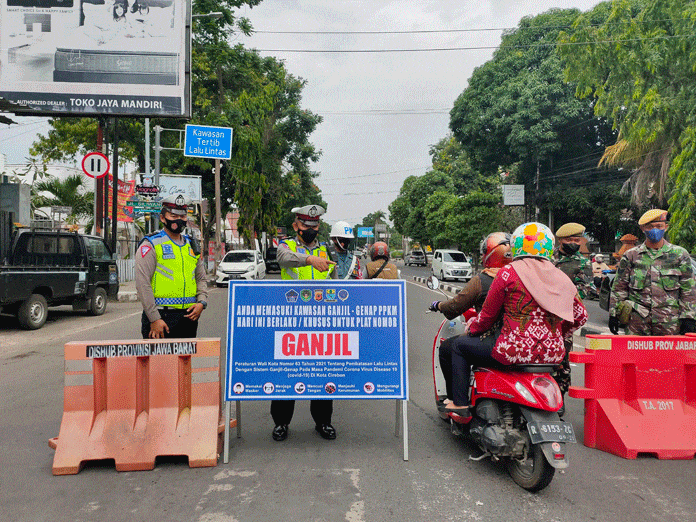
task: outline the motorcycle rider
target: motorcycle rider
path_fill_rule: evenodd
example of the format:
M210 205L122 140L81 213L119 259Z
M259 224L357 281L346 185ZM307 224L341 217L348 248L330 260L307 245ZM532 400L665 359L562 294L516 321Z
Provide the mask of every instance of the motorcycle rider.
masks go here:
M599 252L595 257L592 264L592 268L594 279L594 284L597 289L601 288L601 282L604 277L603 271L610 270L609 266L604 262L604 256Z
M388 245L381 240L372 244L369 251L371 261L366 264L362 270L362 279L372 279L376 278L387 279L399 279L399 272L395 264L389 262L390 254Z
M454 298L446 301L433 301L429 310L443 313L447 319L453 319L473 307L479 313L489 289L495 277L501 268L512 261L510 246L510 234L503 232L493 232L484 238L480 244L480 250L481 258L484 269L467 283ZM442 400L442 404L449 404L453 401L452 382L452 348L457 337L451 337L441 343L439 353L440 364L446 385L447 396ZM486 337L491 346L495 341L495 327L481 336L482 342Z
M331 245L329 245L329 252L332 258L336 263L337 275L338 279L362 279L360 263L358 257L348 250L354 236L352 227L346 221L337 221L331 228L330 235Z
M471 365L559 364L562 360L565 352L563 339L587 321L587 312L577 294L577 290L570 280L552 263L554 235L547 227L541 223L531 222L519 226L512 234L511 243L512 262L501 268L493 282L479 314L468 323L467 334L459 337L452 350L453 384L453 402L444 406L443 411L452 412L464 417L470 416L468 391ZM503 317L502 329L493 347L481 341L480 336L494 325L502 311Z

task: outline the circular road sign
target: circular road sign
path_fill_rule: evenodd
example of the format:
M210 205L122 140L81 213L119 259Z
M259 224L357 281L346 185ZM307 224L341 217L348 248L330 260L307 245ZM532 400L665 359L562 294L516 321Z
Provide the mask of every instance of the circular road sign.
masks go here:
M94 178L101 178L110 170L110 164L107 156L99 152L90 152L83 157L82 164L82 171L88 176Z

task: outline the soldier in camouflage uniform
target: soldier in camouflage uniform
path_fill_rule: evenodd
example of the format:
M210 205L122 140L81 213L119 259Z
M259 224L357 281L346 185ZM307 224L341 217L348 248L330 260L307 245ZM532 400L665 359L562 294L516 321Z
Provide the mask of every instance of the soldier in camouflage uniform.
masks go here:
M585 229L583 225L571 222L563 225L555 232L558 240L558 246L554 253L554 264L569 277L577 287L580 298L584 298L587 285L592 284L592 273L591 264L587 258L578 252ZM562 362L553 375L564 397L571 383L571 369L569 361L569 353L574 345L572 336L564 341L566 353ZM565 410L564 406L558 414L563 415Z
M659 209L654 209L645 213L639 220L639 224L646 238L644 243L627 251L620 260L610 296L610 311L609 328L614 335L618 334L620 325L625 325L629 333L635 335L673 335L696 332L696 281L688 252L684 248L671 244L663 238L668 227L667 212Z

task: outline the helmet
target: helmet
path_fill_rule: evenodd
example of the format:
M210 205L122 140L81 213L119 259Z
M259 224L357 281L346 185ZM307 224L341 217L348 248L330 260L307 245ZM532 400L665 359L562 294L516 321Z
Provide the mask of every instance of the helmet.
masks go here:
M599 263L603 262L604 260L604 256L601 254L597 254L595 257L595 261Z
M343 221L337 221L332 227L330 233L330 237L354 238L353 232L353 228L347 222Z
M548 227L538 222L530 222L521 225L515 229L512 235L511 242L511 250L513 259L524 257L535 257L550 260L553 258L553 253L554 235Z
M493 232L481 241L480 250L482 261L484 268L499 268L511 262L512 258L510 246L510 234L502 232Z
M370 248L370 257L373 261L380 258L388 260L390 256L389 249L388 245L384 242L378 241L373 244Z

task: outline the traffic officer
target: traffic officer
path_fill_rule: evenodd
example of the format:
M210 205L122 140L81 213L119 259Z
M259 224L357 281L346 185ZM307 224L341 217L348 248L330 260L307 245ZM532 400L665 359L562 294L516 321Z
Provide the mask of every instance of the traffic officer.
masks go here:
M281 278L285 280L300 280L336 278L336 273L333 267L337 264L329 259L326 246L320 245L316 238L319 230L320 217L325 211L320 205L307 205L302 207L296 207L291 210L296 216L292 226L297 234L295 239L287 238L280 243L277 252L277 260L281 270ZM295 400L271 400L271 415L275 425L271 435L275 441L284 441L288 435L288 426L293 416ZM331 423L331 418L333 410L333 400L311 400L310 405L310 412L315 423L315 429L323 438L331 440L336 438L336 432Z
M585 227L578 223L570 222L559 227L555 234L558 241L558 246L554 253L554 265L565 273L577 287L580 298L585 298L588 286L593 284L591 262L578 252L582 242L582 237L585 231ZM564 398L571 383L571 367L569 361L569 353L573 347L573 338L570 336L564 340L565 354L561 365L554 371L553 376L557 383ZM559 412L561 416L565 413L565 401Z
M644 243L625 252L619 263L610 296L610 309L609 327L611 332L617 336L620 326L626 326L631 335L673 335L696 331L696 283L689 254L684 248L669 243L664 236L668 228L667 211L653 208L642 215L638 223L646 238Z
M331 245L329 245L329 252L332 258L337 263L336 267L338 279L362 279L360 263L359 259L349 250L351 242L354 236L352 227L346 221L337 221L331 228L330 235Z
M199 316L207 306L207 297L206 272L201 258L199 244L195 239L183 234L186 223L187 210L192 201L186 196L179 193L163 198L160 221L165 228L144 238L137 249L135 261L137 294L143 307L142 322L142 338L196 338Z

